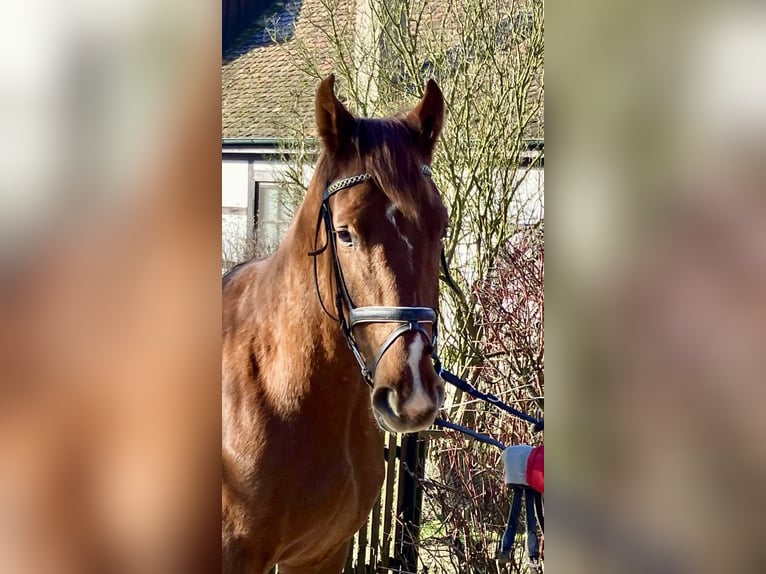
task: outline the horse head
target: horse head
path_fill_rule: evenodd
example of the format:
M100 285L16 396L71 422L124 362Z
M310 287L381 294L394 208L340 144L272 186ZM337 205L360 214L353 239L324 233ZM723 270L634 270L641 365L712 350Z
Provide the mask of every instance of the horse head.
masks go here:
M381 428L394 432L413 432L430 427L444 399L444 384L436 372L432 357L436 340L440 252L449 215L430 176L430 162L444 119L444 98L436 83L430 79L421 102L408 114L383 119L354 118L334 94L334 76L327 77L318 88L316 100L316 128L325 148L315 172L324 190L317 226L317 241L327 247L314 254L332 292L320 293L320 301L332 310L371 390L372 409Z

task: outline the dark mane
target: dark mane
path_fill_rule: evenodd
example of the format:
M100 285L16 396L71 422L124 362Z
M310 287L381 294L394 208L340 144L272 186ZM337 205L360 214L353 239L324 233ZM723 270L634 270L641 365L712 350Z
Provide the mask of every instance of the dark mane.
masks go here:
M249 261L245 261L238 263L228 270L222 277L222 289L225 289L228 284L236 273L241 268L247 264L251 262L250 259Z

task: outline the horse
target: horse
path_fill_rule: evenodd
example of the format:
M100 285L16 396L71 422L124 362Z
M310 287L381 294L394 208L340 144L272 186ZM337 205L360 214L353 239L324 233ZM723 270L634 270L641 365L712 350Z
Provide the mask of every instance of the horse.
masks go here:
M416 432L430 427L444 399L444 384L435 371L433 359L437 328L439 261L448 214L428 169L444 120L444 98L436 82L430 79L419 103L408 113L386 118L356 118L335 96L333 75L322 80L315 95L316 130L323 147L306 194L282 243L270 257L240 265L223 279L222 420L222 560L224 573L266 573L277 564L281 573L337 574L344 566L353 535L364 525L384 480L383 432Z

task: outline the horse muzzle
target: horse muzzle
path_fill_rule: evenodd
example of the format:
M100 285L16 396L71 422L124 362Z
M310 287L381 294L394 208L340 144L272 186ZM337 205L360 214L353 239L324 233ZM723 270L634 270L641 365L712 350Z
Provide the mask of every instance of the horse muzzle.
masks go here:
M389 432L400 433L417 432L429 428L433 423L443 401L444 393L443 386L434 387L435 398L427 394L427 398L415 397L411 396L402 402L400 395L395 389L388 387L377 387L372 394L372 405L374 415L380 427Z
M372 404L375 417L382 428L390 432L414 432L428 428L433 422L444 396L444 387L431 363L437 338L437 312L430 307L400 307L369 306L350 309L350 328L366 323L389 323L398 324L381 344L372 361L365 361L358 350L353 348L368 384L373 387ZM403 377L389 384L374 381L377 368L385 354L399 338L409 334L416 335L408 351L408 365L411 377L408 394L402 392ZM431 325L431 334L427 332L423 325ZM425 360L429 365L421 370L421 363Z
M382 387L374 390L372 394L372 410L378 423L383 430L394 433L411 432L417 432L429 428L433 423L440 406L442 398L438 398L427 407L413 412L397 412L398 393L389 387ZM440 397L444 397L444 390L437 393Z

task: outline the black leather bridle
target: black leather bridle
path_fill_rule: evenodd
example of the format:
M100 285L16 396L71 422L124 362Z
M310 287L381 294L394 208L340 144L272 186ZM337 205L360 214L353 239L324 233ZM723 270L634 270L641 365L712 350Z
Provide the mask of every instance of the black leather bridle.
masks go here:
M336 233L334 228L329 200L333 195L372 179L370 173L363 173L335 181L329 184L323 194L315 231L314 250L308 254L314 258L314 275L316 292L323 310L331 318L337 321L348 345L359 364L364 381L372 388L376 368L386 352L398 338L410 332L420 333L427 341L427 350L436 361L437 327L438 319L436 310L429 307L368 306L359 307L355 305L347 287L337 252ZM399 324L383 342L371 363L367 362L359 349L353 333L354 327L366 323L392 323ZM330 247L336 286L335 301L337 316L333 316L326 307L319 287L317 257ZM320 248L316 247L323 222L326 234L326 243ZM424 175L430 177L431 171L428 165L423 164L420 169ZM430 338L422 324L430 324L432 333ZM344 305L348 310L348 318L345 312Z

